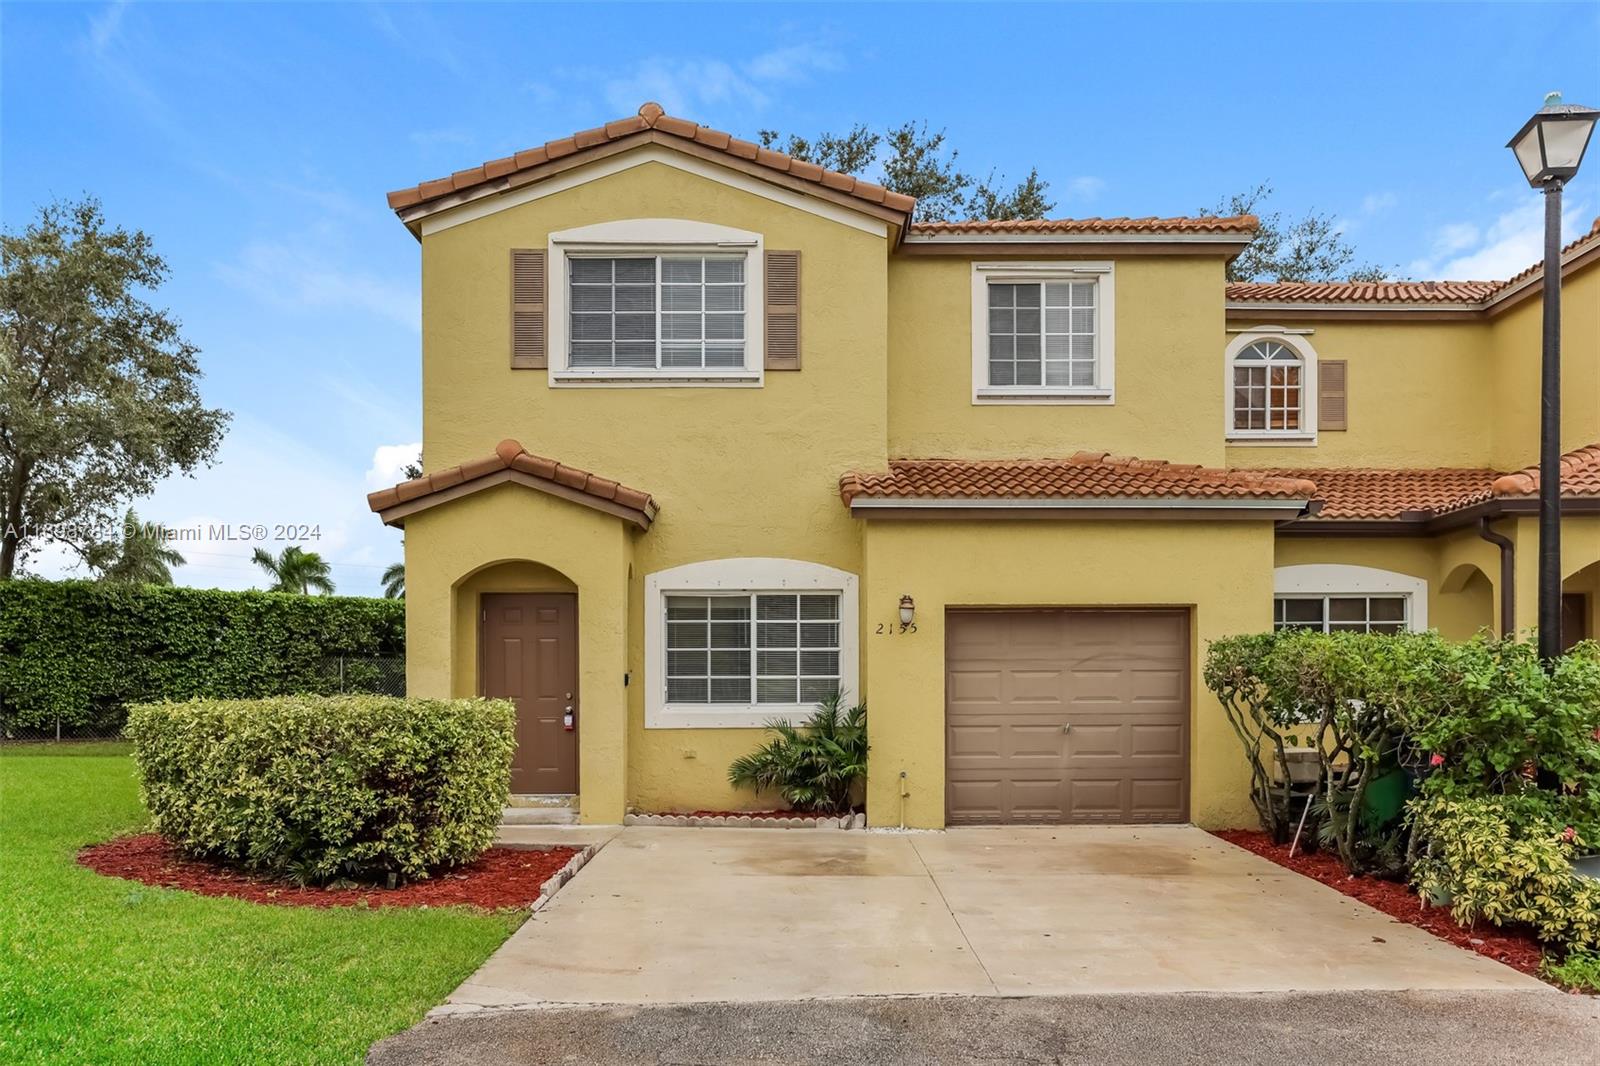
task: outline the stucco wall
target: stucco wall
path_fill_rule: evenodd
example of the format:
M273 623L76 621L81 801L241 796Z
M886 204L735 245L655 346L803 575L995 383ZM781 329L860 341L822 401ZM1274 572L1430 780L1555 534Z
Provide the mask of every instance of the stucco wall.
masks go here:
M952 606L1191 606L1191 818L1197 825L1219 827L1255 824L1248 796L1248 772L1235 737L1201 677L1206 643L1219 637L1270 628L1272 601L1272 528L1267 522L1045 521L959 523L886 521L867 523L863 609L864 647L872 666L867 686L872 746L867 813L873 826L900 824L900 771L906 772L905 823L915 827L942 827L945 807L944 614ZM899 596L908 593L916 599L916 634L876 635L874 623L894 621Z
M1536 295L1490 321L1488 328L1495 355L1488 383L1492 393L1485 409L1490 433L1492 464L1499 469L1515 469L1537 462L1539 434L1540 372L1542 345L1542 299ZM1600 269L1590 266L1563 279L1562 315L1562 448L1568 450L1600 441Z
M1432 466L1476 467L1489 465L1490 449L1486 427L1491 359L1487 326L1477 321L1369 321L1299 322L1274 320L1258 322L1228 321L1229 329L1266 325L1313 330L1305 337L1320 359L1347 361L1348 430L1320 432L1315 445L1274 446L1232 443L1227 450L1228 465L1238 467L1366 466L1377 467ZM1215 390L1221 395L1228 381L1223 366L1223 351L1233 334L1217 342Z
M1223 257L1128 257L1115 261L1115 402L1108 406L1088 404L972 404L972 259L899 256L889 265L889 452L896 457L1016 458L1065 456L1085 450L1216 466L1223 462L1220 351L1210 351L1210 339L1223 334ZM1068 259L1036 254L1023 259ZM1009 258L985 256L985 263Z
M657 521L637 541L627 593L630 609L605 618L619 639L627 637L629 801L642 809L770 807L775 800L733 790L726 782L727 763L762 741L760 729L645 729L642 595L646 574L699 560L752 556L792 558L860 572L859 532L836 494L839 475L849 468L883 468L887 435L887 243L884 238L653 161L426 237L423 242L424 460L429 470L488 455L502 438L651 493L661 509ZM545 370L509 370L509 249L545 247L549 232L601 222L656 217L701 220L760 233L767 248L801 250L802 371L769 373L760 388L551 388ZM581 768L584 816L588 818L592 761ZM582 625L598 624L594 607L579 596ZM455 536L477 538L480 530L457 524Z
M412 516L406 521L407 692L420 697L477 695L478 595L488 591L578 591L579 762L581 818L586 822L613 823L621 821L626 800L627 731L627 650L620 620L626 617L634 534L617 518L522 486L501 485Z

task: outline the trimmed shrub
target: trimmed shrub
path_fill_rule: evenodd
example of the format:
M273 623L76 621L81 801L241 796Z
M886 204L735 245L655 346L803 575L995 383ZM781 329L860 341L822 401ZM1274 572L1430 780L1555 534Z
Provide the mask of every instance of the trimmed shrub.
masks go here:
M341 680L327 669L327 656L398 656L404 653L404 601L197 589L163 586L125 586L84 581L54 582L24 579L0 582L0 710L7 722L20 729L46 729L59 721L68 730L110 731L122 723L125 705L142 701L208 698L250 698L300 692L338 693Z
M144 801L159 831L184 852L303 883L426 879L436 871L472 861L493 843L508 793L515 720L513 705L503 700L426 700L359 695L338 697L290 696L256 700L204 700L131 706L127 725Z
M1429 798L1413 808L1417 828L1430 844L1412 871L1413 882L1424 895L1449 904L1456 921L1468 926L1480 919L1498 926L1527 924L1542 940L1576 950L1600 948L1600 882L1575 876L1571 860L1588 843L1578 828L1561 824L1551 802L1538 792L1520 796L1500 795L1469 799Z

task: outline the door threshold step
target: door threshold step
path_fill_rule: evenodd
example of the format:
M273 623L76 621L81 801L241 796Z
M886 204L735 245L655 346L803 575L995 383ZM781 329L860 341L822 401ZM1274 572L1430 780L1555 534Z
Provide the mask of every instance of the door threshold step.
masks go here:
M576 794L510 794L506 806L514 808L578 808L578 798Z
M503 810L501 825L574 825L578 823L578 812L570 807L531 807L509 806Z

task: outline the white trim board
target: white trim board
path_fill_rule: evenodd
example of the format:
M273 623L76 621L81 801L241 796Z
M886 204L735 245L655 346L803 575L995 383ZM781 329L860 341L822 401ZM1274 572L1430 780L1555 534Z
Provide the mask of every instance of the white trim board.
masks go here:
M889 226L881 220L840 206L818 197L806 196L771 183L763 182L739 171L654 145L646 145L523 186L486 196L421 218L420 231L423 237L649 163L658 163L887 239Z
M859 697L859 582L856 575L826 565L791 559L757 557L721 559L687 564L651 573L645 577L645 728L650 729L695 728L761 728L776 719L799 725L814 713L815 705L669 705L665 698L666 633L663 601L667 593L820 591L840 593L840 690Z

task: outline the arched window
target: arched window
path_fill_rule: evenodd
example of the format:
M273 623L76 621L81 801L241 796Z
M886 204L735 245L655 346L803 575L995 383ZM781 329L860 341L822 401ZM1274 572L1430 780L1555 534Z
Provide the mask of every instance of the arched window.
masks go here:
M1296 434L1306 431L1308 423L1306 404L1308 378L1305 358L1296 350L1277 340L1262 339L1250 343L1232 358L1232 429L1238 433L1271 435L1276 434Z

